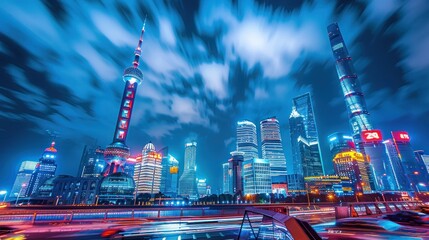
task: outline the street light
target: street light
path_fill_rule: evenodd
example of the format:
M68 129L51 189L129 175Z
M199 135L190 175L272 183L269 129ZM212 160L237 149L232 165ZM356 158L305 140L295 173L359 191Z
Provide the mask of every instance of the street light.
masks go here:
M4 195L3 201L2 202L4 203L6 199L7 193L7 191L3 190L4 191L0 191L0 195Z
M21 186L20 190L17 196L17 198L15 204L16 206L18 203L18 201L22 191L25 186L26 188L26 184L24 182Z

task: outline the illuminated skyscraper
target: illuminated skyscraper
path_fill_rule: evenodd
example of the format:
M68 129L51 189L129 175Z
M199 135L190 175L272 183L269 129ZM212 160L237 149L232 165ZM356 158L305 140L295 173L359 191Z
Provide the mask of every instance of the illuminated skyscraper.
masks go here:
M423 162L416 158L414 152L410 143L410 138L408 133L403 131L392 131L393 143L395 147L402 165L405 173L411 185L411 188L415 191L420 191L424 186L424 190L429 184L429 175L427 170ZM420 188L417 187L420 186Z
M348 177L351 181L353 185L355 192L365 193L369 193L371 190L369 181L369 177L367 173L367 161L362 153L360 153L353 151L349 151L347 152L343 152L339 153L335 156L333 160L335 173L341 177Z
M105 168L106 164L104 160L104 150L98 147L94 149L95 148L88 148L86 145L81 159L81 165L83 165L83 167L80 172L80 174L78 171L78 177L98 177L102 175L103 171Z
M134 52L135 58L134 56L133 66L126 68L123 74L123 81L125 82L125 86L120 107L112 143L106 147L104 154L105 160L108 165L104 173L105 176L118 172L123 172L123 166L126 160L130 155L130 150L126 145L126 141L136 93L137 87L143 80L143 74L138 67L141 53L141 47L145 30L145 23L143 26L138 44Z
M389 139L382 142L385 146L387 155L388 155L389 161L389 165L391 165L393 171L387 173L394 181L395 186L394 184L396 190L403 191L410 191L411 189L409 181L405 174L405 172L401 162L401 160L398 153L394 143L392 139Z
M222 184L222 193L227 193L229 194L231 190L231 179L230 172L229 163L223 163L222 166L223 181Z
M312 101L310 93L306 93L302 95L294 98L293 99L293 106L295 106L297 112L304 118L303 120L305 131L305 136L304 136L309 143L312 143L314 150L317 146L317 152L313 150L313 154L318 154L318 157L314 156L322 162L322 157L320 151L320 147L318 133L313 107ZM322 171L324 171L323 168L323 163L322 166Z
M237 151L244 152L244 160L248 160L254 158L258 158L258 147L256 129L256 125L253 123L249 121L241 121L237 122L237 139L236 137L237 145Z
M297 142L298 140L298 145L300 160L302 167L303 168L299 170L299 174L303 174L303 177L318 176L323 176L323 169L319 151L318 142L310 142L306 140L306 139L302 137L298 137Z
M196 174L196 157L197 143L195 142L190 142L185 144L184 168L183 174L181 176L179 180L179 194L183 196L193 197L197 197Z
M20 191L23 193L26 193L26 190L29 184L29 182L33 172L35 169L38 162L34 161L23 161L20 167L14 183L12 189L11 189L9 197L17 197Z
M349 121L353 131L353 136L355 144L357 145L358 151L363 151L359 145L361 142L361 132L365 130L371 130L372 128L369 119L369 115L362 90L350 56L338 26L335 22L327 27L330 42L332 50L336 63L336 68L339 79L348 111Z
M231 194L235 194L242 195L243 191L243 181L242 170L242 166L244 159L244 153L242 152L234 151L230 153L232 157L228 160L229 166L228 171L229 185L229 193Z
M247 160L243 162L243 168L244 190L244 194L248 194L271 193L272 191L271 175L270 170L270 164L268 160L264 159L255 158L253 159Z
M328 137L330 151L332 159L336 156L335 155L341 152L356 150L355 145L351 136L343 133L337 132L330 134Z
M286 164L286 160L282 144L279 122L275 117L271 117L263 120L260 122L261 134L262 154L262 158L266 159L270 162L271 170L271 176L274 183L280 182L284 182L287 171Z
M205 179L197 179L197 186L198 196L201 198L207 195L207 180Z
M176 158L171 155L170 155L167 150L166 155L163 155L162 162L161 188L161 190L160 191L166 195L173 197L177 196L178 190L178 176L179 162Z
M426 153L422 150L416 150L415 152L414 150L415 156L416 154L417 159L425 165L427 171L429 172L429 155L425 154Z
M157 194L160 190L161 177L162 165L162 155L156 152L155 147L152 143L147 143L144 147L142 151L142 158L141 163L136 163L136 166L134 170L134 182L135 180L137 194L144 193Z
M30 196L37 191L40 186L48 179L54 176L56 171L57 166L55 162L57 151L54 147L56 142L52 142L50 147L46 148L42 156L39 161L36 165L35 169L31 176L28 186L26 190L26 196Z
M303 165L300 152L298 141L299 138L305 138L306 135L305 130L304 121L304 117L299 113L297 111L295 107L293 107L289 119L290 133L291 141L292 159L293 165L292 171L294 174L298 174L302 175L303 173Z

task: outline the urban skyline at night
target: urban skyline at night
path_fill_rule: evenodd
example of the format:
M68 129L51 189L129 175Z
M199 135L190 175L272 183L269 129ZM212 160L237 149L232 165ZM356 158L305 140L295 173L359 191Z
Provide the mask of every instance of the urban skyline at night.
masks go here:
M215 194L222 186L222 165L231 157L230 152L236 151L237 122L246 120L256 123L275 115L278 120L288 170L293 169L289 122L293 98L310 92L325 174L334 174L328 136L337 131L353 136L326 28L333 22L337 22L357 72L370 116L372 129L380 129L387 140L391 131L405 131L409 133L413 149L428 152L429 117L428 76L429 60L420 54L428 50L429 24L421 19L424 13L420 8L427 8L422 0L404 5L392 1L382 8L377 2L347 4L343 3L305 1L282 5L273 1L237 2L216 4L211 1L170 2L166 4L157 1L137 2L118 2L109 6L101 3L31 2L26 9L11 1L4 3L0 10L0 20L5 23L0 32L0 133L3 167L0 171L0 189L10 190L22 161L37 161L52 140L45 130L56 131L56 174L76 175L85 145L106 146L111 143L125 82L120 80L123 69L129 67L131 50L135 48L138 32L147 13L146 35L141 50L140 68L143 73L143 80L136 93L127 141L132 156L137 156L148 142L153 142L157 150L168 146L169 152L179 160L179 172L183 170L186 143L195 141L198 147L194 161L197 165L196 178L205 178ZM262 143L258 140L259 158ZM32 39L31 45L23 39ZM256 139L261 139L259 129ZM407 28L412 21L414 28Z

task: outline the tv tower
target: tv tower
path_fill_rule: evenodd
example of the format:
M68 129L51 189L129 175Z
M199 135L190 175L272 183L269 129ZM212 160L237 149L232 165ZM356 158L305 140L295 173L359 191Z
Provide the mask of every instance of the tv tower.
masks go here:
M108 165L105 170L104 176L114 173L124 171L123 166L130 154L129 148L125 144L134 103L137 86L143 81L143 74L138 67L141 53L141 47L145 30L146 19L145 19L138 44L134 52L134 57L133 66L126 68L123 74L123 81L125 82L125 86L119 111L113 141L110 145L107 146L104 152L104 158Z
M356 73L353 66L352 59L350 56L337 23L332 23L327 28L333 55L336 61L336 67L341 86L348 111L349 119L353 132L353 139L359 150L361 148L360 143L362 142L361 137L361 132L365 130L371 130L372 127L369 121L369 112L368 112L364 96Z

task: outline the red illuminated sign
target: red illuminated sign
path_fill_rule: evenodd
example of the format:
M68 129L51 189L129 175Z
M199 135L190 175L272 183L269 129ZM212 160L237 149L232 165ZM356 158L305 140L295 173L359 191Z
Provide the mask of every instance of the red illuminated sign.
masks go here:
M409 142L410 140L410 138L408 132L402 131L395 131L397 132L392 132L392 134L393 138L397 141L402 141Z
M366 131L362 131L361 135L364 142L375 142L382 141L382 134L380 130L364 130Z

